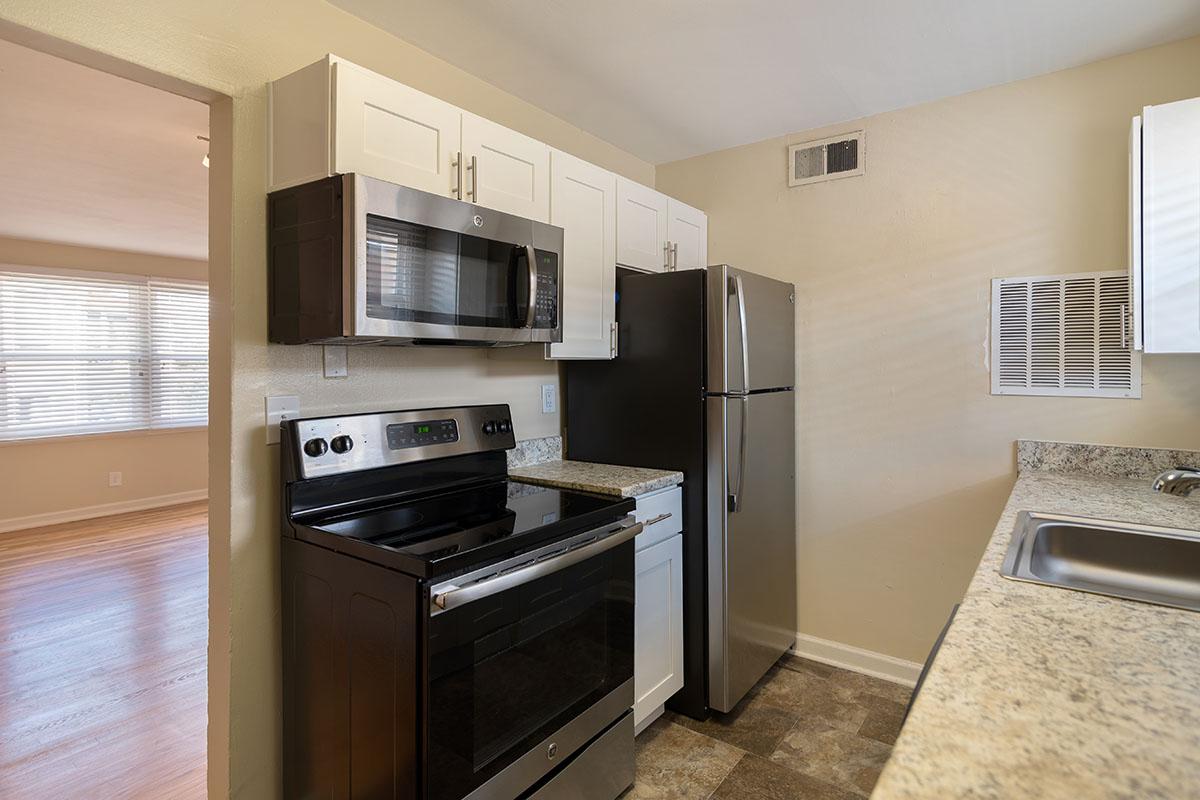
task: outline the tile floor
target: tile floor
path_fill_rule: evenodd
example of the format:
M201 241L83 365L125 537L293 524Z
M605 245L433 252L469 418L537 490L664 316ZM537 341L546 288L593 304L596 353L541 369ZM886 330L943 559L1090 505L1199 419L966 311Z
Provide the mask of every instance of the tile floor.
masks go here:
M896 738L911 689L899 685L787 655L772 668L733 712L700 722L668 712L637 738L637 781L621 800L839 800L868 797Z

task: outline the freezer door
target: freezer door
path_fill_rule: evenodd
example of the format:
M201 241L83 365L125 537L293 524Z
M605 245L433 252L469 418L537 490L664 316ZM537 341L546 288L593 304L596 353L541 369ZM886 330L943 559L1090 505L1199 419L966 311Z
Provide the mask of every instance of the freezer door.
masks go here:
M708 345L709 393L736 394L795 386L794 311L794 285L722 265L708 267Z
M709 706L727 713L794 643L797 627L796 566L794 392L778 391L739 397L712 397L708 404L709 447L708 498Z

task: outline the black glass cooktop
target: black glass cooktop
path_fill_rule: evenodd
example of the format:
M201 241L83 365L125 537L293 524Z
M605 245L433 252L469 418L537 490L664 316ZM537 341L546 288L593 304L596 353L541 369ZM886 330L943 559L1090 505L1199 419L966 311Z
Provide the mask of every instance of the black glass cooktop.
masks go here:
M474 568L618 519L633 510L633 499L599 496L501 480L485 485L368 510L304 520L304 526L322 541L316 542L330 547L329 535L341 537L345 545L356 543L353 554L403 569L419 577L442 576Z

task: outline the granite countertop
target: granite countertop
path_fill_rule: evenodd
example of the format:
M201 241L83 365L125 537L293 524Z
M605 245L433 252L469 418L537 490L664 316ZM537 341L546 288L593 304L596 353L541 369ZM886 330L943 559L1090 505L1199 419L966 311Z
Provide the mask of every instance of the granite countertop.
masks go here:
M1106 457L1099 474L1073 474L1034 470L1082 468L1077 453L1064 459L1023 442L1020 460L1022 472L875 790L871 798L1152 798L1200 797L1200 613L1003 579L998 570L1009 545L1017 512L1029 510L1200 530L1200 499L1153 494L1147 477L1111 477L1138 458ZM1177 457L1168 450L1150 454L1165 461Z
M518 481L555 487L623 497L632 497L682 483L683 472L602 464L568 460L554 460L528 466L509 467L509 477Z

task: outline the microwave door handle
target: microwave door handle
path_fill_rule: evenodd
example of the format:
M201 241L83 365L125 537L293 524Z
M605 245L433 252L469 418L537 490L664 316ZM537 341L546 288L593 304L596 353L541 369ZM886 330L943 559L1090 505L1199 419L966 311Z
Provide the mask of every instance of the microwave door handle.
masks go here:
M522 585L604 553L632 539L643 530L643 523L636 522L627 526L618 527L615 532L605 537L545 559L462 587L448 585L441 591L433 591L428 612L433 616Z
M537 278L536 255L535 248L530 244L525 246L527 261L528 295L528 303L524 327L531 329L534 325L536 306Z

